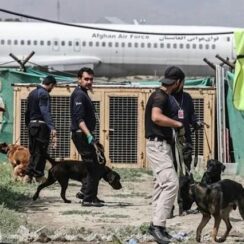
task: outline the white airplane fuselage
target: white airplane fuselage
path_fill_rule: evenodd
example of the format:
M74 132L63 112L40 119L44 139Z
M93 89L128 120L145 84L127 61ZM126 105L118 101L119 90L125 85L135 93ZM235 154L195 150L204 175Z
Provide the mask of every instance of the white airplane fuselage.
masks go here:
M204 57L213 62L217 61L214 55L218 54L224 58L235 59L235 54L233 40L233 34L215 34L201 35L200 33L210 33L233 32L234 28L217 27L177 26L139 25L86 24L82 25L109 29L109 31L66 26L48 23L30 22L0 22L0 66L18 66L13 60L8 53L12 53L20 59L25 59L33 50L35 54L30 61L33 64L48 66L59 70L76 71L82 66L88 65L93 67L97 76L110 76L147 75L161 75L167 65L178 65L182 67L188 76L198 76L212 74L212 70L203 60ZM133 33L126 33L118 32L115 30L127 31ZM139 34L135 32L149 33L151 34ZM191 33L191 35L183 35L186 33Z

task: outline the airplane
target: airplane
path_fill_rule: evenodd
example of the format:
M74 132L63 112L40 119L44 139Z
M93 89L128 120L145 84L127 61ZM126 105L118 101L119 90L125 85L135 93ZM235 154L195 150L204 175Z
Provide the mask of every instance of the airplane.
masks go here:
M115 77L137 75L146 75L161 76L168 65L178 65L184 70L187 76L200 76L213 75L214 71L203 61L203 57L211 61L216 61L215 55L218 54L224 58L231 60L235 60L235 49L233 37L233 33L236 28L226 27L186 26L141 25L115 24L75 24L81 26L81 28L42 22L0 22L0 67L15 67L20 66L9 56L10 52L23 61L32 51L36 52L27 64L33 66L37 65L49 67L49 71L53 69L65 71L77 71L83 66L89 66L94 69L96 76Z

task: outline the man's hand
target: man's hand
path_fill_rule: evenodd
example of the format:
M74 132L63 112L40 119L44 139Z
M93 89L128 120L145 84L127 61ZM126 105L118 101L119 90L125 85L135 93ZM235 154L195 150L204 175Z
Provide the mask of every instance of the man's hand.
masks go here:
M51 138L52 147L53 149L57 148L57 131L54 129L52 129L50 134Z
M193 127L195 130L199 130L199 129L203 128L204 124L203 122L199 121L197 121L193 126Z
M92 134L88 134L87 137L88 144L94 144L95 140Z

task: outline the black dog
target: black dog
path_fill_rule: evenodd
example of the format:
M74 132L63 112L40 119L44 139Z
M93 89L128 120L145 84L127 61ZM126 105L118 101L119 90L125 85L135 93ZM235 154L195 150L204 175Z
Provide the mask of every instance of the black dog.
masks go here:
M225 165L217 160L212 159L207 161L207 169L205 173L204 172L203 176L201 180L201 183L206 184L211 184L217 182L221 180L221 171L222 173L225 169Z
M238 206L240 214L244 221L244 189L241 184L234 181L227 179L225 179L209 185L201 183L196 183L191 186L191 194L197 205L202 214L202 219L197 229L196 236L196 241L200 242L202 230L209 221L212 215L214 218L214 226L212 236L213 240L217 242L221 242L225 241L232 227L230 221L229 217L231 210L236 208ZM223 236L217 239L217 235L220 223L223 218L226 225L226 230Z
M85 163L81 161L65 161L57 162L49 157L47 157L48 161L52 164L52 168L48 171L48 177L45 182L39 185L36 192L33 197L33 200L36 200L39 196L40 191L44 188L51 185L57 181L58 181L61 187L61 197L64 201L66 203L70 203L71 201L67 199L65 195L68 184L69 179L75 180L81 182L82 182L82 180L86 178L88 171ZM118 190L122 188L122 186L120 180L120 175L109 167L105 166L105 173L100 177L102 178L112 186L112 188Z

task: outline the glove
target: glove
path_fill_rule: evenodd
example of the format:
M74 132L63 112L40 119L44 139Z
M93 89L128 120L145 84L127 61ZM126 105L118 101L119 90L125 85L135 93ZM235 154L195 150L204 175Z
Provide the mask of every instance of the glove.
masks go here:
M92 134L88 134L87 137L88 144L94 144L95 140Z
M199 121L197 121L193 126L194 129L197 130L201 129L204 125L203 122Z

